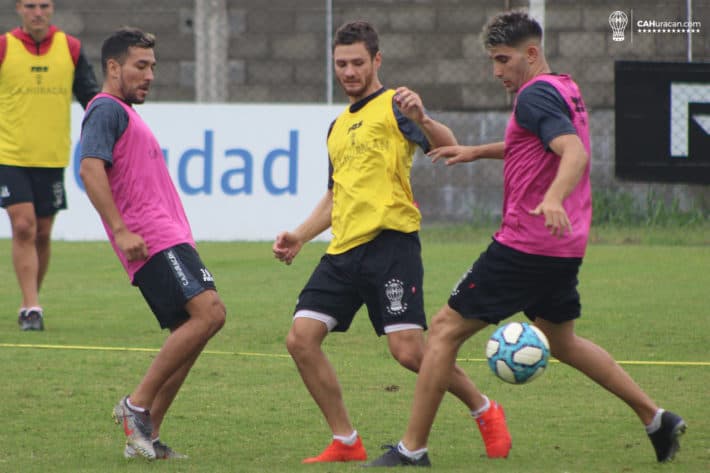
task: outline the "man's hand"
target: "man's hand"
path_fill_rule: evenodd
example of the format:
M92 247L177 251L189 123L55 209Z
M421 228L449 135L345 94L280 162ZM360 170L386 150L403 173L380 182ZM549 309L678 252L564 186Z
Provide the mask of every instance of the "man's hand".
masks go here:
M296 235L290 232L280 232L277 236L273 245L272 250L275 258L284 263L290 265L302 247L303 243Z
M141 236L126 229L123 229L114 233L114 238L117 246L126 257L129 262L144 260L148 257L148 249L145 242Z
M589 162L589 157L579 137L575 134L563 134L550 141L549 146L552 151L560 157L560 164L554 179L548 188L541 203L529 213L533 215L545 215L545 225L553 236L560 238L572 232L572 226L566 211L563 206L563 202L570 194L580 181Z
M565 232L569 234L572 232L572 227L568 216L561 202L555 202L545 198L537 207L529 212L532 215L544 215L545 221L545 227L547 227L551 235L561 238L565 236Z
M416 123L420 125L425 118L425 115L423 103L419 95L406 87L400 87L396 89L393 100L404 116Z
M471 146L455 145L457 146L445 146L433 149L426 155L431 158L433 163L437 162L441 159L445 159L446 166L455 164L474 161L480 157L477 147Z

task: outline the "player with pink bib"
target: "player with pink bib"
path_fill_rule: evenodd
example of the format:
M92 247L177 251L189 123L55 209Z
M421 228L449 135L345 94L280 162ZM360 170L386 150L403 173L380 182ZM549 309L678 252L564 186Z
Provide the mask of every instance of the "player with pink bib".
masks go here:
M112 148L99 153L96 149L92 149L92 155L112 164L106 171L114 200L127 228L142 237L148 250L147 258L130 260L117 246L115 237L107 221L102 220L108 236L131 281L136 273L151 257L167 248L181 244L195 245L188 221L164 160L160 145L146 124L131 106L109 94L99 92L89 104L85 120L103 120L104 110L116 113L117 105L125 111L125 129ZM83 152L89 152L88 145L94 143L99 134L89 134L88 130Z
M436 149L428 154L434 160L445 159L448 165L486 158L504 160L504 200L501 226L490 245L459 281L445 306L433 318L423 360L417 380L409 424L402 441L367 466L429 465L427 443L437 410L449 385L458 350L465 341L490 324L497 324L516 313L523 312L548 338L552 355L560 361L577 369L630 406L644 425L659 462L671 460L679 448L679 438L687 426L680 416L659 408L605 350L592 342L575 334L574 322L581 314L580 296L577 290L578 274L586 249L592 217L590 177L590 147L588 115L579 89L569 76L552 74L543 53L541 26L523 12L507 12L494 17L483 29L484 45L493 63L493 72L507 90L517 94L503 142L474 146L449 146Z
M504 187L505 197L501 227L494 237L499 243L525 253L561 257L584 257L590 228L592 211L591 200L591 188L589 179L590 165L589 159L584 167L580 180L562 203L574 231L565 236L564 244L543 225L538 214L532 214L528 211L535 208L542 202L549 187L557 174L561 158L533 132L519 124L514 115L510 118L505 134ZM557 99L557 104L561 110L567 109L575 111L569 119L562 118L559 132L577 134L586 154L590 155L590 143L587 114L577 85L566 75L541 74L527 82L518 90L519 98L528 87L537 87L553 96L557 92L564 103ZM543 84L549 84L554 90Z
M189 224L177 192L172 182L159 144L151 131L131 105L144 103L154 77L155 57L153 36L133 28L122 28L107 38L102 45L103 90L90 102L82 124L80 174L90 200L100 215L108 236L132 283L139 288L161 326L170 330L170 334L140 383L131 394L122 398L113 410L114 421L123 425L126 441L124 456L169 459L186 458L160 440L159 433L163 418L195 361L211 337L219 331L225 322L226 310L216 291L214 280L197 253Z

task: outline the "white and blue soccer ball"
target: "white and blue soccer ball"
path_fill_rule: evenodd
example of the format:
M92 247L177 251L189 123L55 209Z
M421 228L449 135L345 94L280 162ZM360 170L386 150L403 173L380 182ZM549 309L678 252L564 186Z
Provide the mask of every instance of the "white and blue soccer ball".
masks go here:
M523 322L511 322L497 328L486 344L486 355L490 369L502 380L514 384L522 384L530 381L541 375L546 368L550 353L548 340L542 331L533 325Z

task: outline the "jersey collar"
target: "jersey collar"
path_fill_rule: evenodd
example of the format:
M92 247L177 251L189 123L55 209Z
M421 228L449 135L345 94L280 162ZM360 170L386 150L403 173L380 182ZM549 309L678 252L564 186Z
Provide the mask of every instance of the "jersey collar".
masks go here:
M55 25L50 25L47 35L39 43L35 41L33 37L27 33L20 27L16 28L10 33L25 44L31 47L35 47L39 44L40 46L49 44L54 34L58 29Z
M384 86L383 87L366 97L350 105L349 110L350 113L355 113L364 107L367 103L381 94L386 90Z

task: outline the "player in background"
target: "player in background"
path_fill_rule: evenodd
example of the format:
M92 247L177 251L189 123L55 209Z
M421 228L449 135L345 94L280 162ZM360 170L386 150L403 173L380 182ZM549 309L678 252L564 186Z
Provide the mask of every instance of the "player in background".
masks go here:
M57 211L67 208L64 184L64 168L69 164L70 148L70 106L73 94L84 107L98 91L96 78L78 39L61 31L50 23L54 12L54 2L50 0L17 0L16 9L22 25L0 37L0 205L7 210L12 233L12 260L22 299L18 316L18 323L22 331L44 329L44 315L39 298L39 292L49 264L51 248L51 233Z
M489 247L463 276L445 306L434 317L417 383L408 427L401 442L367 466L428 465L427 440L444 393L451 382L451 372L460 346L478 331L521 311L548 337L552 356L580 371L628 404L644 424L660 463L672 459L679 447L678 438L687 428L682 418L658 407L604 349L574 333L574 322L581 314L577 275L585 253L591 221L590 152L588 116L579 89L569 76L552 74L542 51L542 29L536 21L521 12L507 12L494 17L484 28L483 41L493 64L494 75L508 91L517 93L504 141L480 146L452 146L435 149L429 155L434 161L447 158L447 164L473 161L484 158L504 160L504 199L502 223Z
M218 332L225 322L226 310L216 291L214 280L197 253L189 224L177 192L172 182L159 144L151 131L131 106L145 101L154 77L155 57L153 36L134 28L122 28L110 35L103 43L101 52L104 81L102 91L89 104L82 124L80 173L90 200L100 215L110 242L133 284L139 288L162 328L170 329L170 333L139 385L115 406L113 413L115 423L122 423L127 438L124 453L126 457L140 455L147 458L185 458L159 440L159 431L165 414L194 363L210 338Z
M330 245L299 296L286 344L307 388L320 409L333 434L333 441L320 455L305 459L304 463L365 460L367 455L361 439L349 419L335 371L320 346L331 331L346 332L358 310L365 303L373 327L378 336L386 335L390 353L405 368L417 373L422 359L426 324L423 302L423 272L419 236L421 214L414 203L410 180L413 153L417 145L426 151L433 147L457 144L451 130L426 114L420 97L408 88L387 89L379 82L378 73L382 60L377 33L370 24L360 21L343 25L336 32L332 48L336 76L351 104L331 124L327 140L330 165L328 188L310 216L293 231L279 233L273 246L274 256L287 264L291 263L303 245L330 227L333 235ZM505 457L510 447L510 439L501 408L480 393L459 367L452 364L449 390L466 404L479 423L489 457Z

